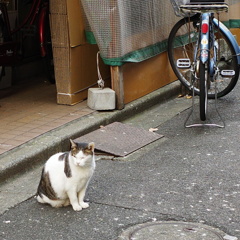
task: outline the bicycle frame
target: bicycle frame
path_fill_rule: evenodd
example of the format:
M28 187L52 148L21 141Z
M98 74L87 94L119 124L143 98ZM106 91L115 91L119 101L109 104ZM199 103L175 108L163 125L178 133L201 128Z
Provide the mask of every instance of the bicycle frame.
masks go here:
M49 9L49 4L45 2L44 1L42 8L40 12L38 24L39 34L40 51L40 53L41 57L45 57L47 53L47 51L46 47L44 43L45 43L45 34L44 34L46 30L45 28L45 24L44 24L46 20Z
M204 64L208 63L208 70L211 80L213 80L215 75L217 72L217 66L216 68L217 62L217 56L216 52L218 51L218 47L219 47L217 43L215 43L215 37L214 35L215 27L213 23L213 14L211 13L203 13L201 16L200 24L201 22L200 28L199 35L200 33L199 40L200 52L199 56L199 60ZM213 55L211 57L211 51Z
M36 52L37 56L41 56L42 60L45 74L50 83L55 83L54 70L53 57L51 43L51 36L49 26L49 20L48 16L49 10L49 0L33 0L31 7L27 15L19 26L12 30L10 28L9 19L6 2L0 2L0 24L2 32L3 41L0 45L0 78L5 75L4 66L15 66L21 60L25 58L24 51L27 45L21 42L23 38L23 42L26 36L33 36L38 38L37 44L39 44L39 52ZM16 36L20 41L12 41L15 39L14 34L20 32L20 36ZM37 31L34 30L37 29Z
M209 21L212 21L214 25L214 26L222 30L222 31L230 41L237 55L238 64L240 65L240 48L235 38L229 29L222 23L215 18ZM200 44L201 42L200 48L202 53L200 58L204 64L207 60L207 59L205 55L205 50L209 49L208 43L210 42L205 40L209 40L209 31L211 31L210 27L208 33L205 34L201 34L200 39L201 39ZM211 27L212 25L208 23L211 16L211 13L203 13L202 16L202 24L205 23L206 23Z
M197 45L200 48L195 50L195 58L196 62L199 59L204 65L208 60L209 72L211 77L214 77L215 71L215 64L217 60L216 57L216 51L218 50L218 46L215 46L214 39L214 34L215 28L222 31L226 37L227 38L228 38L232 45L236 53L238 65L240 66L240 48L235 38L227 27L222 23L215 18L214 18L212 13L202 13L200 17L200 23L199 39ZM204 24L207 26L207 30L203 34L202 27ZM210 58L210 52L212 48L214 54L212 58ZM200 52L199 54L199 58L197 58L198 56L198 52Z
M13 40L12 36L19 31L26 25L29 24L30 26L33 25L36 19L39 21L37 22L38 28L38 36L40 48L40 55L41 57L45 57L47 53L47 49L45 45L45 23L47 16L48 18L49 7L49 3L46 1L39 0L35 0L32 4L31 8L29 12L29 13L21 24L16 28L12 30L10 28L9 20L6 5L6 3L0 3L0 10L2 14L4 21L5 28L4 35L4 42L9 42ZM38 16L39 14L38 19L37 18L37 14Z
M200 55L199 60L204 64L207 62L210 56L210 43L211 25L210 23L211 13L203 13L201 16L201 24L200 29L203 27L201 26L208 26L205 28L208 28L206 32L203 33L202 30L200 30L199 44L200 47L199 52L200 50Z

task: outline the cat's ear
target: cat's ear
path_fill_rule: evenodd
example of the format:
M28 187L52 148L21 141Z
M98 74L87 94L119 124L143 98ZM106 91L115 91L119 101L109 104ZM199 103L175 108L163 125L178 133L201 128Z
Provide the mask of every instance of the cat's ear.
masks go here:
M77 148L77 144L71 139L70 138L71 148L72 149L73 149Z
M88 144L88 149L92 151L93 152L95 147L95 143L93 142L92 142Z

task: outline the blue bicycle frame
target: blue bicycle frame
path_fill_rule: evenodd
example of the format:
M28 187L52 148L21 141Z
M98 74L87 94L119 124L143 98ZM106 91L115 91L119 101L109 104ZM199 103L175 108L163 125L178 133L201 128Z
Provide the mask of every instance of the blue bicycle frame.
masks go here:
M204 64L208 61L210 54L210 36L211 28L210 30L211 25L209 24L210 22L211 13L203 13L202 16L200 29L201 28L202 30L203 26L206 26L206 31L200 31L199 43L200 49L200 53L199 60Z
M210 38L211 38L210 34L212 34L213 29L211 29L211 24L208 23L210 23L211 13L203 13L202 16L201 23L201 27L202 29L202 25L206 24L206 26L209 26L207 31L204 34L201 30L200 39L199 37L200 55L200 60L203 62L201 63L206 63L209 57L209 51L211 46L209 46L210 42ZM212 19L214 20L212 20L215 26L216 27L220 29L226 37L227 38L228 38L232 45L237 55L238 66L239 64L240 66L240 48L235 38L230 31L224 24L220 22L215 18Z

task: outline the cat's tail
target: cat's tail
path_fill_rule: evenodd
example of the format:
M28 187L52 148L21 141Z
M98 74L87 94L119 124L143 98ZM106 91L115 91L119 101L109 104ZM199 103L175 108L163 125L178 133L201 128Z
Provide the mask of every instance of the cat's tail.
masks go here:
M70 203L69 199L65 199L61 200L62 199L56 200L52 200L47 197L43 194L41 195L37 195L37 197L36 198L39 203L48 204L49 204L53 207L57 208L70 205Z

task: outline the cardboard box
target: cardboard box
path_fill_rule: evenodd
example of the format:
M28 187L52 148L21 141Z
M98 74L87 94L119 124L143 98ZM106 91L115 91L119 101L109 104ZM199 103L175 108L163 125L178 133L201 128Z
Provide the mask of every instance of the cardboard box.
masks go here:
M87 43L84 31L84 24L81 7L80 6L79 0L52 0L50 3L50 14L51 28L54 62L57 91L57 103L62 104L73 105L87 98L87 91L89 87L97 86L97 79L98 81L96 56L98 51L97 45L91 45ZM101 60L100 69L103 79L108 79L107 83L110 82L110 66L105 65Z
M96 54L99 48L95 45L86 44L72 48L53 47L55 71L57 91L57 103L62 104L72 105L87 98L87 94L88 88L93 87L97 87L97 79L98 81L96 58ZM109 85L110 79L110 74L109 69L101 60L99 66L101 73L102 77L107 81L106 85Z
M50 2L49 0L50 14L67 14L67 0L61 0L63 1L57 0L51 0ZM69 0L70 2L73 0Z
M237 4L237 2L229 6L229 18L232 19L240 19L240 3L238 2Z
M84 29L84 23L82 14L82 10L80 6L79 0L64 0L62 1L58 0L50 1L50 14L52 33L52 44L57 47L64 46L64 47L68 46L73 47L83 44L87 43L85 36Z

